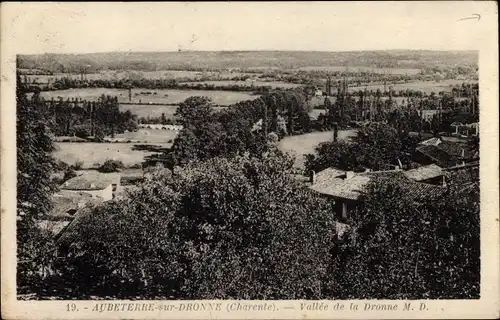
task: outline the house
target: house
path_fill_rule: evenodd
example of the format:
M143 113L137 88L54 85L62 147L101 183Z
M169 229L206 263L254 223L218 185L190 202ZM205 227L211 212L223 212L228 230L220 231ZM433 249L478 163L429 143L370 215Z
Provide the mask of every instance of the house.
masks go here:
M475 136L479 135L479 122L473 123L468 124L456 123L455 122L450 125L450 127L454 128L455 132L452 134L455 136L464 137L468 137Z
M349 171L345 172L334 168L328 168L312 176L312 180L311 189L335 201L335 208L337 219L344 222L348 217L348 213L357 210L357 207L361 204L363 196L370 182L377 177L384 177L393 179L398 182L403 191L401 195L402 199L406 201L412 201L438 194L443 191L442 187L430 184L422 183L417 182L406 177L402 170L396 170L356 173Z
M120 185L133 185L144 180L145 172L143 169L125 169L120 172Z
M94 197L90 194L83 192L62 190L52 196L53 207L48 217L49 219L54 220L72 220L77 211L82 208L89 203L96 203L104 201L99 197Z
M437 185L442 185L444 177L444 172L442 168L435 164L429 164L431 165L424 166L406 171L404 171L404 175L408 178L414 181L423 183L427 183Z
M103 201L103 199L96 197L84 192L74 192L62 190L52 196L53 209L48 214L35 221L37 227L52 234L56 238L60 236L75 217L85 208L93 207L95 205Z
M457 165L460 163L459 159L441 148L440 149L440 145L424 145L416 148L415 152L412 155L412 160L422 165L426 165L435 164L441 167L441 168L445 168Z
M103 173L93 170L83 172L79 172L79 175L67 181L60 186L61 190L72 193L85 193L90 195L95 198L102 198L104 202L113 199L114 192L120 184L120 177L119 173L108 173L110 174Z
M323 95L323 91L319 89L318 88L315 92L315 96L318 97L322 97Z

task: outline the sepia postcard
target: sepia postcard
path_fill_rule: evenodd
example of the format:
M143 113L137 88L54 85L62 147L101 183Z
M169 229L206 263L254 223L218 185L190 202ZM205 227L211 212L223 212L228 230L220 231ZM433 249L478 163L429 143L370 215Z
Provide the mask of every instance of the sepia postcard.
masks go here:
M500 317L498 4L492 1L226 2L5 2L1 4L1 310L2 319L496 319Z

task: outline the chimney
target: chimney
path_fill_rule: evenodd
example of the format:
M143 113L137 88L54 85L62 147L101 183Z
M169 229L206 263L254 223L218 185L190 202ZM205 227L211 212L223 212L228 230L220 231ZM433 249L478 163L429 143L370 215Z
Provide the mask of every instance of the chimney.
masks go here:
M311 170L310 175L310 183L313 184L316 182L316 175L314 171L315 170Z
M350 178L354 177L355 173L352 171L346 171L346 179L350 179Z

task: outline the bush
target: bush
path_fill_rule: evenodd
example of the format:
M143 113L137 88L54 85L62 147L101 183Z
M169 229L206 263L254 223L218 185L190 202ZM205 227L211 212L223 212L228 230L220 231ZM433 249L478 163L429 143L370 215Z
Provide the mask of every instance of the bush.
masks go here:
M74 169L70 167L64 173L63 181L61 183L73 178L77 176L77 175Z
M83 167L84 162L79 160L78 161L77 160L73 166L74 169L77 170L81 170Z
M333 217L328 203L289 176L289 158L265 156L259 160L239 157L233 160L217 158L172 170L159 170L130 195L132 201L107 202L75 226L74 233L64 241L69 246L64 265L69 284L79 287L83 296L95 293L120 298L218 299L323 299L322 279L330 276L328 266L334 233ZM91 279L93 287L82 285Z
M100 166L98 170L101 172L107 173L112 172L117 172L124 168L124 165L122 161L116 160L106 160L102 166Z

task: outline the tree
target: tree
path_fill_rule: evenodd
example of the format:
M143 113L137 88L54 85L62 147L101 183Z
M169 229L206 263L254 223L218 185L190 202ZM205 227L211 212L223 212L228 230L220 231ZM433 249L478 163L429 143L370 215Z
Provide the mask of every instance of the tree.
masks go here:
M101 172L108 173L113 172L117 172L124 168L124 165L122 161L118 160L115 160L109 159L107 160L97 169Z
M196 128L199 124L211 121L213 116L213 111L211 107L211 100L206 97L193 96L188 98L183 102L179 106L176 111L175 116L179 118L179 123L185 127L192 127Z
M35 290L43 279L53 253L50 235L36 228L36 221L49 213L52 208L51 196L58 189L50 177L57 165L52 153L55 148L48 122L39 111L41 107L38 97L28 100L26 96L26 89L18 78L16 92L16 106L17 172L17 239L18 257L17 280L20 291L24 291L26 286L29 291Z
M359 166L376 170L386 170L392 165L399 164L398 159L402 161L409 161L408 151L413 145L408 138L401 139L396 130L388 125L380 123L374 123L359 129L356 136L351 138L351 141L335 141L320 143L316 149L316 155L307 155L306 164L306 168L317 172L325 169L329 167L335 167L342 170L353 170Z
M320 143L316 148L316 156L311 154L305 155L306 159L305 164L306 170L311 171L318 172L330 167L334 167L343 170L353 170L358 164L352 146L348 143L344 141L328 142Z
M67 238L66 273L74 286L91 280L97 292L121 298L212 299L317 299L324 297L322 282L330 275L326 272L333 235L333 222L329 204L290 176L292 159L270 153L261 158L238 157L231 159L215 158L203 163L193 163L182 168L160 171L148 180L127 199L111 203L100 208L77 225L71 238ZM85 297L90 291L79 293Z

